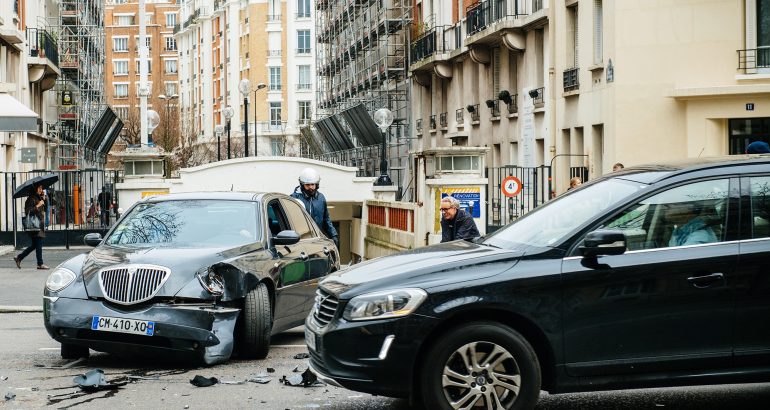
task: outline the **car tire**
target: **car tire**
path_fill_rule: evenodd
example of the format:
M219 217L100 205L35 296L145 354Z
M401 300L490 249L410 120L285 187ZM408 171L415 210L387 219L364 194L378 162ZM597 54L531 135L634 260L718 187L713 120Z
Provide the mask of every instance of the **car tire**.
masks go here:
M267 356L269 349L272 324L272 311L269 293L267 287L264 283L259 283L256 288L247 293L244 301L243 318L240 353L244 358L263 359Z
M534 408L539 396L541 385L541 374L539 362L534 350L523 336L508 326L492 322L477 322L455 328L438 338L435 344L429 348L418 381L418 388L425 408L451 409L468 407L471 403L484 404L483 408L498 408L522 410ZM489 367L485 360L499 361L495 367ZM475 351L474 360L467 355ZM496 398L502 406L494 404Z
M60 355L64 359L71 359L88 358L90 354L89 348L84 346L61 343Z

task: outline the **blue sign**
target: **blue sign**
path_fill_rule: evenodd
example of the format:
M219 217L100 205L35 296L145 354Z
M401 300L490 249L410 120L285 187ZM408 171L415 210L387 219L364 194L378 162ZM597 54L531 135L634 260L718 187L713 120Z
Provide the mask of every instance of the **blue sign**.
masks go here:
M442 192L442 198L450 195L459 201L462 209L469 213L472 217L476 218L480 218L480 192Z

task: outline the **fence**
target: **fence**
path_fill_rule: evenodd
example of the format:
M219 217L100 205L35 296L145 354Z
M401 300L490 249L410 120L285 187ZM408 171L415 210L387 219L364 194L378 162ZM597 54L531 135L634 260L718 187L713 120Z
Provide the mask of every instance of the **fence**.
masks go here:
M119 216L115 184L119 182L118 171L85 170L12 172L0 172L3 196L0 200L0 243L22 244L27 240L23 237L19 238L19 233L23 233L21 218L26 198L12 199L15 189L29 179L42 175L52 173L58 174L60 180L47 189L47 207L45 222L47 234L46 244L58 245L83 244L77 238L89 232L104 232ZM102 205L107 202L107 209Z
M487 222L487 233L493 232L498 229L546 202L550 199L551 185L551 166L530 167L511 166L513 165L496 168L488 168L485 173L493 192L487 192L488 203ZM503 195L501 189L503 180L509 176L514 176L520 180L522 187L521 192L516 197L507 197Z

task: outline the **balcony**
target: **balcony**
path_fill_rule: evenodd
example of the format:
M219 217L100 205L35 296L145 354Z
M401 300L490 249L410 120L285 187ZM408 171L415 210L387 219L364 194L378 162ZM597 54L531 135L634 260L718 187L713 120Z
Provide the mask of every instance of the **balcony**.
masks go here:
M467 109L471 115L471 122L474 123L478 124L479 123L480 117L479 104L472 104L467 106Z
M280 57L282 53L282 50L268 50L267 52L267 56L270 57Z
M282 15L280 14L268 14L267 17L267 21L270 22L280 22L281 20Z
M309 83L297 83L296 86L296 90L301 91L307 91L311 90L311 84Z
M491 99L486 101L486 104L488 108L490 108L491 119L496 120L494 119L499 119L500 115L499 99L498 101L497 99L493 100Z
M29 53L30 57L47 58L58 70L59 64L58 46L56 41L46 30L34 28L26 28L26 40L29 47Z
M288 122L277 120L271 120L269 121L265 121L258 123L260 124L259 129L262 134L280 134L284 133Z
M442 130L446 130L448 126L447 119L447 112L444 112L439 114L439 123L440 127Z
M529 92L533 100L533 104L535 108L539 108L544 106L544 87L540 87Z
M458 108L460 109L456 109L456 122L458 126L458 127L463 125L464 119L464 109L462 108Z
M507 103L507 107L508 113L509 115L518 113L518 106L517 104L518 94L511 95L511 99L510 103Z
M435 132L437 127L436 119L436 115L434 114L429 117L429 126L430 131Z
M299 55L308 55L311 53L311 49L309 48L298 48L294 51Z
M417 119L415 122L415 127L417 135L421 135L422 133L422 119Z
M755 74L759 72L770 73L770 46L765 46L754 49L737 50L738 56L738 70L741 70L745 74Z
M571 68L563 71L563 80L564 92L569 92L574 91L579 89L579 68Z
M477 3L466 8L466 35L470 36L479 32L491 25L499 21L510 17L514 19L524 14L518 8L518 1L514 1L514 9L511 14L508 13L507 0L488 0Z
M295 13L295 19L311 18L310 17L310 12L308 11L304 12Z

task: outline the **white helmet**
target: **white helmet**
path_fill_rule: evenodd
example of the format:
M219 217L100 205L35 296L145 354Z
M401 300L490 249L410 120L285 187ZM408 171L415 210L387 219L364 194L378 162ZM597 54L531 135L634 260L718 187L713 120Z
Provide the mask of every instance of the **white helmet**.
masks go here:
M307 184L316 184L316 185L320 184L320 176L317 171L311 168L306 168L300 173L299 180L300 185Z

